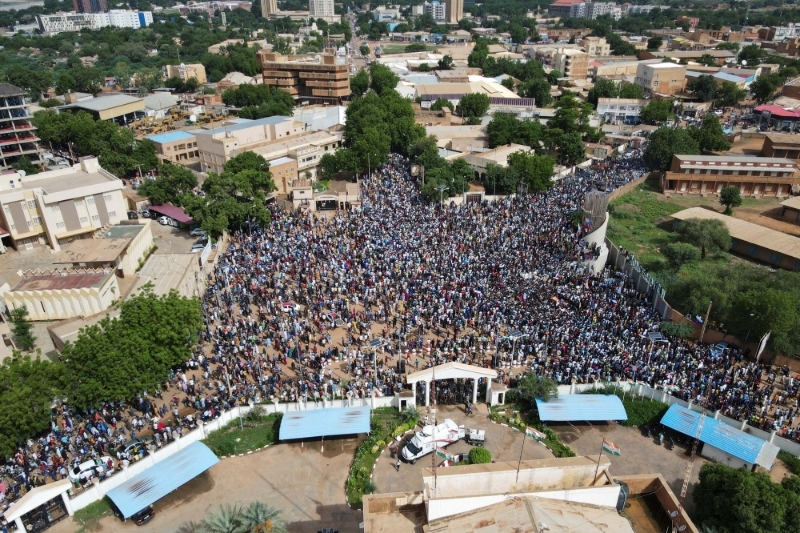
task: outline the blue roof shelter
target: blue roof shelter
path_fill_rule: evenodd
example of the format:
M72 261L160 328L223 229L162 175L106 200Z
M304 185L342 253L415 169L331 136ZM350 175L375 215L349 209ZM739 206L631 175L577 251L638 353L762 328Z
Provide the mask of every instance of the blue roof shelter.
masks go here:
M323 437L364 433L370 433L370 406L363 407L318 409L303 411L288 412L281 418L279 439L283 441L319 437Z
M540 399L536 399L540 421L547 422L591 421L628 420L627 414L620 398L615 395L589 394L567 394L553 398L546 402Z
M706 416L699 440L704 443L703 455L731 466L743 466L739 463L731 464L731 456L750 466L758 465L767 469L771 469L779 451L778 447L753 435L744 432L716 419L711 416ZM694 438L697 433L701 413L695 412L674 403L661 420L661 424L674 430Z
M142 510L198 476L220 461L215 454L204 444L198 441L193 443L169 457L164 459L110 491L106 494L113 502L125 519Z

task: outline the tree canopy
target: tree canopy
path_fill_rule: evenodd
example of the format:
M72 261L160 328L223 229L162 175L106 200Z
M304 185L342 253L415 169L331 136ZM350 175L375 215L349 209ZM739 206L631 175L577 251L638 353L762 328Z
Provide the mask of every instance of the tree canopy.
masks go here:
M729 231L726 226L721 220L711 219L690 218L680 222L678 228L678 232L682 240L699 248L701 253L701 258L705 258L707 253L712 253L725 252L729 249L731 244Z
M643 159L646 165L652 170L667 171L670 167L672 159L675 154L700 155L700 150L697 141L690 135L688 131L676 128L662 127L655 131L651 136L643 155Z

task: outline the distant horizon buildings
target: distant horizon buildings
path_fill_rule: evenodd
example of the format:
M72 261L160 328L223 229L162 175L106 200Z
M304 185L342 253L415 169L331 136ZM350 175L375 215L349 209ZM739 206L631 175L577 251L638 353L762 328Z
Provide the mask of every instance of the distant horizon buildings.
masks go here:
M309 13L312 18L326 18L335 16L334 4L334 0L309 0Z
M152 11L111 10L107 12L93 13L80 13L74 12L49 15L37 15L36 19L41 32L47 34L54 34L77 31L98 29L110 26L114 27L136 29L147 26L153 23ZM102 0L84 0L88 2Z
M267 19L269 16L278 12L277 0L261 0L262 16Z
M74 11L77 13L98 13L107 12L108 8L106 0L73 0Z

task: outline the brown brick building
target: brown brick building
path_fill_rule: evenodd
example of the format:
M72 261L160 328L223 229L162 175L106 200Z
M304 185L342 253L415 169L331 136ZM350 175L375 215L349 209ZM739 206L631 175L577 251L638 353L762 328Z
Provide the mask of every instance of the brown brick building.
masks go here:
M261 51L259 55L263 71L263 84L275 86L290 93L295 99L305 99L317 101L334 101L338 103L341 99L350 95L349 75L347 64L337 64L337 57L329 54L285 57L277 53Z

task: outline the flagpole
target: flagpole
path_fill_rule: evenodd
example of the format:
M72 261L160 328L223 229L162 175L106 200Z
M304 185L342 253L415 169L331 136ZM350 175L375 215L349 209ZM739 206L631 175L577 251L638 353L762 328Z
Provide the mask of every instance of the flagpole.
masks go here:
M519 472L523 453L525 440L527 439L527 435L524 431L523 434L523 442L521 448L516 476L516 482L518 483Z
M601 447L597 463L596 471L593 482L596 481L598 475L599 469L600 460L602 456L603 450L603 444L604 440L605 439L601 438Z

